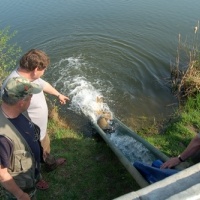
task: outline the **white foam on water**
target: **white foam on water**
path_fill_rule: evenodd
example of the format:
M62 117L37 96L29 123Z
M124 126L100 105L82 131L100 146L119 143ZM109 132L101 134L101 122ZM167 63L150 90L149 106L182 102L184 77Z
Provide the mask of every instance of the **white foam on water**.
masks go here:
M98 116L96 111L101 110L111 112L110 109L106 103L98 103L97 100L98 97L103 97L103 96L100 91L95 88L94 87L87 79L86 77L88 69L94 67L90 65L82 55L78 55L80 56L74 57L64 58L54 65L54 69L58 69L59 77L54 83L55 88L58 84L62 84L62 92L63 94L67 94L70 98L70 100L69 109L79 114L83 113L86 117L91 118L89 119L95 121L97 120L99 116ZM97 84L101 81L100 80L96 80L96 84Z
M97 98L102 96L102 94L93 87L91 83L87 82L88 81L84 78L82 77L78 77L73 79L74 82L73 83L74 89L70 91L70 96L72 96L70 107L73 111L80 113L80 111L85 114L85 116L89 117L91 120L96 121L98 118L99 117L97 113L98 110L109 111L111 111L106 103L99 103L97 102Z
M116 132L111 134L110 137L110 139L115 145L125 156L132 164L135 161L140 161L145 163L151 165L153 160L155 160L154 156L153 156L149 150L144 147L144 145L133 138L127 135L124 135L120 134L116 129Z

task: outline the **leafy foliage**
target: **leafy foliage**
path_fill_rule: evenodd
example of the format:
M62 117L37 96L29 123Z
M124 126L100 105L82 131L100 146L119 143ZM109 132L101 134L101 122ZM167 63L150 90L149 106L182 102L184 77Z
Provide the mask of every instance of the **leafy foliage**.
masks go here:
M9 70L13 69L16 65L16 61L20 54L21 50L21 48L16 45L18 44L11 44L11 40L16 34L16 32L10 33L10 28L8 27L4 28L6 29L0 30L0 84L1 84L3 79L8 75L9 71Z

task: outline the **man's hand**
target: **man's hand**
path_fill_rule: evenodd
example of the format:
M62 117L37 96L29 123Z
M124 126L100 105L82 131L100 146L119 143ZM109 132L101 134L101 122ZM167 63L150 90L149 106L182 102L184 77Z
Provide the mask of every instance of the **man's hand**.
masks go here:
M30 196L26 193L23 193L19 198L18 196L17 200L31 200Z
M179 164L180 164L181 161L180 161L178 157L174 157L170 159L169 160L162 164L160 168L163 169L167 168L171 168Z
M59 94L58 97L61 104L66 104L66 102L70 100L68 97L61 94Z

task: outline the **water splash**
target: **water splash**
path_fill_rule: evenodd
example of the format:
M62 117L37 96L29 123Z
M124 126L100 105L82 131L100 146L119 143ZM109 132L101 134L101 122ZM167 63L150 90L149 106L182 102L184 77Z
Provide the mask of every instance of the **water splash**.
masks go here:
M144 145L133 138L127 135L123 135L116 130L116 132L110 135L110 139L115 145L132 164L135 161L140 161L145 163L151 165L152 161L156 159L155 158L148 149L145 148Z
M70 91L70 96L72 96L71 105L70 103L70 108L74 111L78 113L81 111L83 113L92 120L95 121L97 121L98 117L99 117L97 112L96 111L100 110L107 111L111 111L106 103L99 103L97 102L97 98L102 96L102 94L93 87L91 83L84 79L86 78L79 77L74 79L74 84L73 82L74 89Z
M99 116L96 111L101 110L106 111L112 113L108 105L104 102L100 103L96 101L98 97L104 97L100 90L98 90L93 86L94 84L88 81L86 75L86 70L91 67L87 62L82 55L77 57L73 57L62 59L56 64L56 68L61 69L59 70L60 78L54 83L54 87L62 82L63 86L62 92L67 93L70 97L71 101L69 105L69 109L79 114L83 113L87 117L92 121L96 122ZM117 127L114 133L107 135L113 143L125 156L130 162L141 161L150 164L154 159L149 150L144 147L143 144L137 141L128 135L124 135L117 130ZM96 81L99 82L99 80ZM65 91L68 90L68 92Z
M101 110L111 112L110 109L106 103L101 104L97 102L97 98L99 97L103 97L100 90L98 90L94 87L94 83L90 83L87 79L87 75L91 68L95 68L89 64L86 60L83 55L79 55L78 57L71 57L62 59L57 63L55 64L54 68L59 69L59 79L57 79L54 83L55 88L57 85L62 84L62 93L66 94L70 97L71 101L69 105L69 109L77 113L77 114L81 114L82 113L91 120L95 121L99 118L96 112L97 110ZM95 79L97 80L94 80L96 85L100 84L100 79Z

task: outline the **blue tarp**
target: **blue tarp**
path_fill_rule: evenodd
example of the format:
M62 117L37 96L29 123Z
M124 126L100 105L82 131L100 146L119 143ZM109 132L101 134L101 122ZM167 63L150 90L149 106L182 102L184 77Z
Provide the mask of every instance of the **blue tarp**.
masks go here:
M174 169L160 169L160 165L161 166L163 162L161 160L157 160L153 162L152 165L148 165L144 163L137 161L133 163L134 166L141 174L149 183L154 183L158 181L163 180L163 179L176 173L179 172L178 170Z

